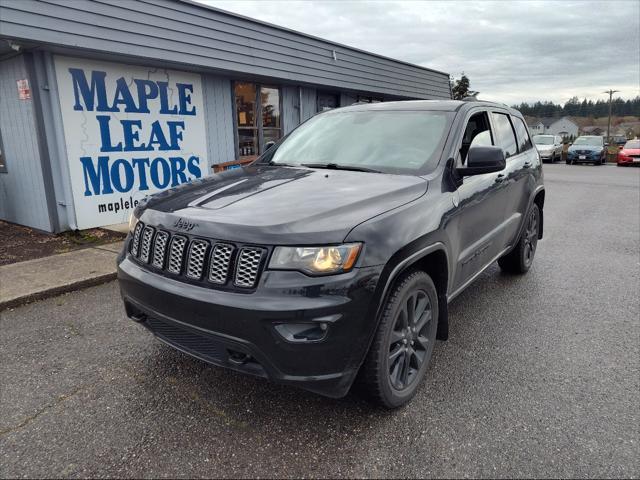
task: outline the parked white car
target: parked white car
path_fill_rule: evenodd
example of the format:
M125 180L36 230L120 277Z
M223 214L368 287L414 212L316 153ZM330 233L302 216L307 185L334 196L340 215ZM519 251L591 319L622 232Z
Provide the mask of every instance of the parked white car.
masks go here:
M548 161L553 163L562 159L563 142L561 137L556 135L534 135L533 140L543 162L547 162Z

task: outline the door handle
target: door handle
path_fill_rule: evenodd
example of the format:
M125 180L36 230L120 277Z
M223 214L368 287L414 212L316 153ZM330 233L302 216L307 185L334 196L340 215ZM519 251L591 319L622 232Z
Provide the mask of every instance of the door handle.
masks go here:
M523 168L529 168L531 167L531 163L527 161L527 163L526 161L523 165Z
M495 183L502 183L504 181L505 177L505 175L503 174L499 174L495 179Z

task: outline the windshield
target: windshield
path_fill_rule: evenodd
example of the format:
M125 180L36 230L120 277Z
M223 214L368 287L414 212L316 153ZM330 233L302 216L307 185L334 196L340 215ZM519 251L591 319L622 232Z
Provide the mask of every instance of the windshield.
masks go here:
M640 140L632 140L626 142L623 148L626 149L640 149Z
M554 136L537 135L533 137L533 140L536 145L550 145L554 144Z
M447 125L451 114L447 112L415 111L349 111L321 114L311 119L292 132L277 148L273 154L264 158L274 164L299 165L307 164L320 165L333 164L338 167L355 167L389 173L416 173L439 154L446 137Z
M582 136L584 137L579 137L574 141L574 145L581 145L602 146L603 144L603 137L595 136Z

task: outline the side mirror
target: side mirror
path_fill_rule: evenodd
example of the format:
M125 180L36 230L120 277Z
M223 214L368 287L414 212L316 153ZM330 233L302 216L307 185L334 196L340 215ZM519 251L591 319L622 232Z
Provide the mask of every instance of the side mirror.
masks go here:
M267 152L270 148L274 146L276 142L274 141L269 141L264 144L264 152Z
M501 171L505 168L506 164L504 153L502 148L494 146L479 146L468 149L466 166L456 169L457 174L461 177L466 176L483 174Z

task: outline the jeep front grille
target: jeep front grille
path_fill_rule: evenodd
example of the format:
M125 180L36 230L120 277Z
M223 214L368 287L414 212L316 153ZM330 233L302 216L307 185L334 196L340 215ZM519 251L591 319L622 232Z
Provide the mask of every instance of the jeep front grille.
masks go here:
M141 222L138 222L135 228L133 238L131 245L131 251L132 255L137 256L138 256L139 252L139 248L140 240L141 233L144 226Z
M162 231L158 231L156 235L154 246L152 266L160 269L164 268L166 252L169 236L168 232Z
M184 256L184 252L187 241L186 237L175 235L172 240L170 249L168 267L168 271L175 274L180 274L182 270L182 265Z
M149 264L156 269L163 270L180 277L184 276L190 281L199 281L215 287L246 290L254 288L257 284L269 249L263 247L236 245L225 242L218 242L201 238L191 238L181 234L175 234L138 222L134 231L130 249L131 255L144 264Z
M248 288L254 287L257 279L264 250L260 248L251 248L244 248L240 251L238 263L234 280L234 284L239 287Z
M201 279L207 252L209 246L209 242L202 240L196 239L191 242L188 259L186 274L188 277L196 279Z
M152 241L154 233L154 229L150 226L146 226L143 231L141 243L140 248L140 253L139 257L141 261L145 263L149 263Z
M234 246L218 242L213 249L211 259L209 274L208 278L210 282L218 284L225 284L228 277L229 268L234 250Z

